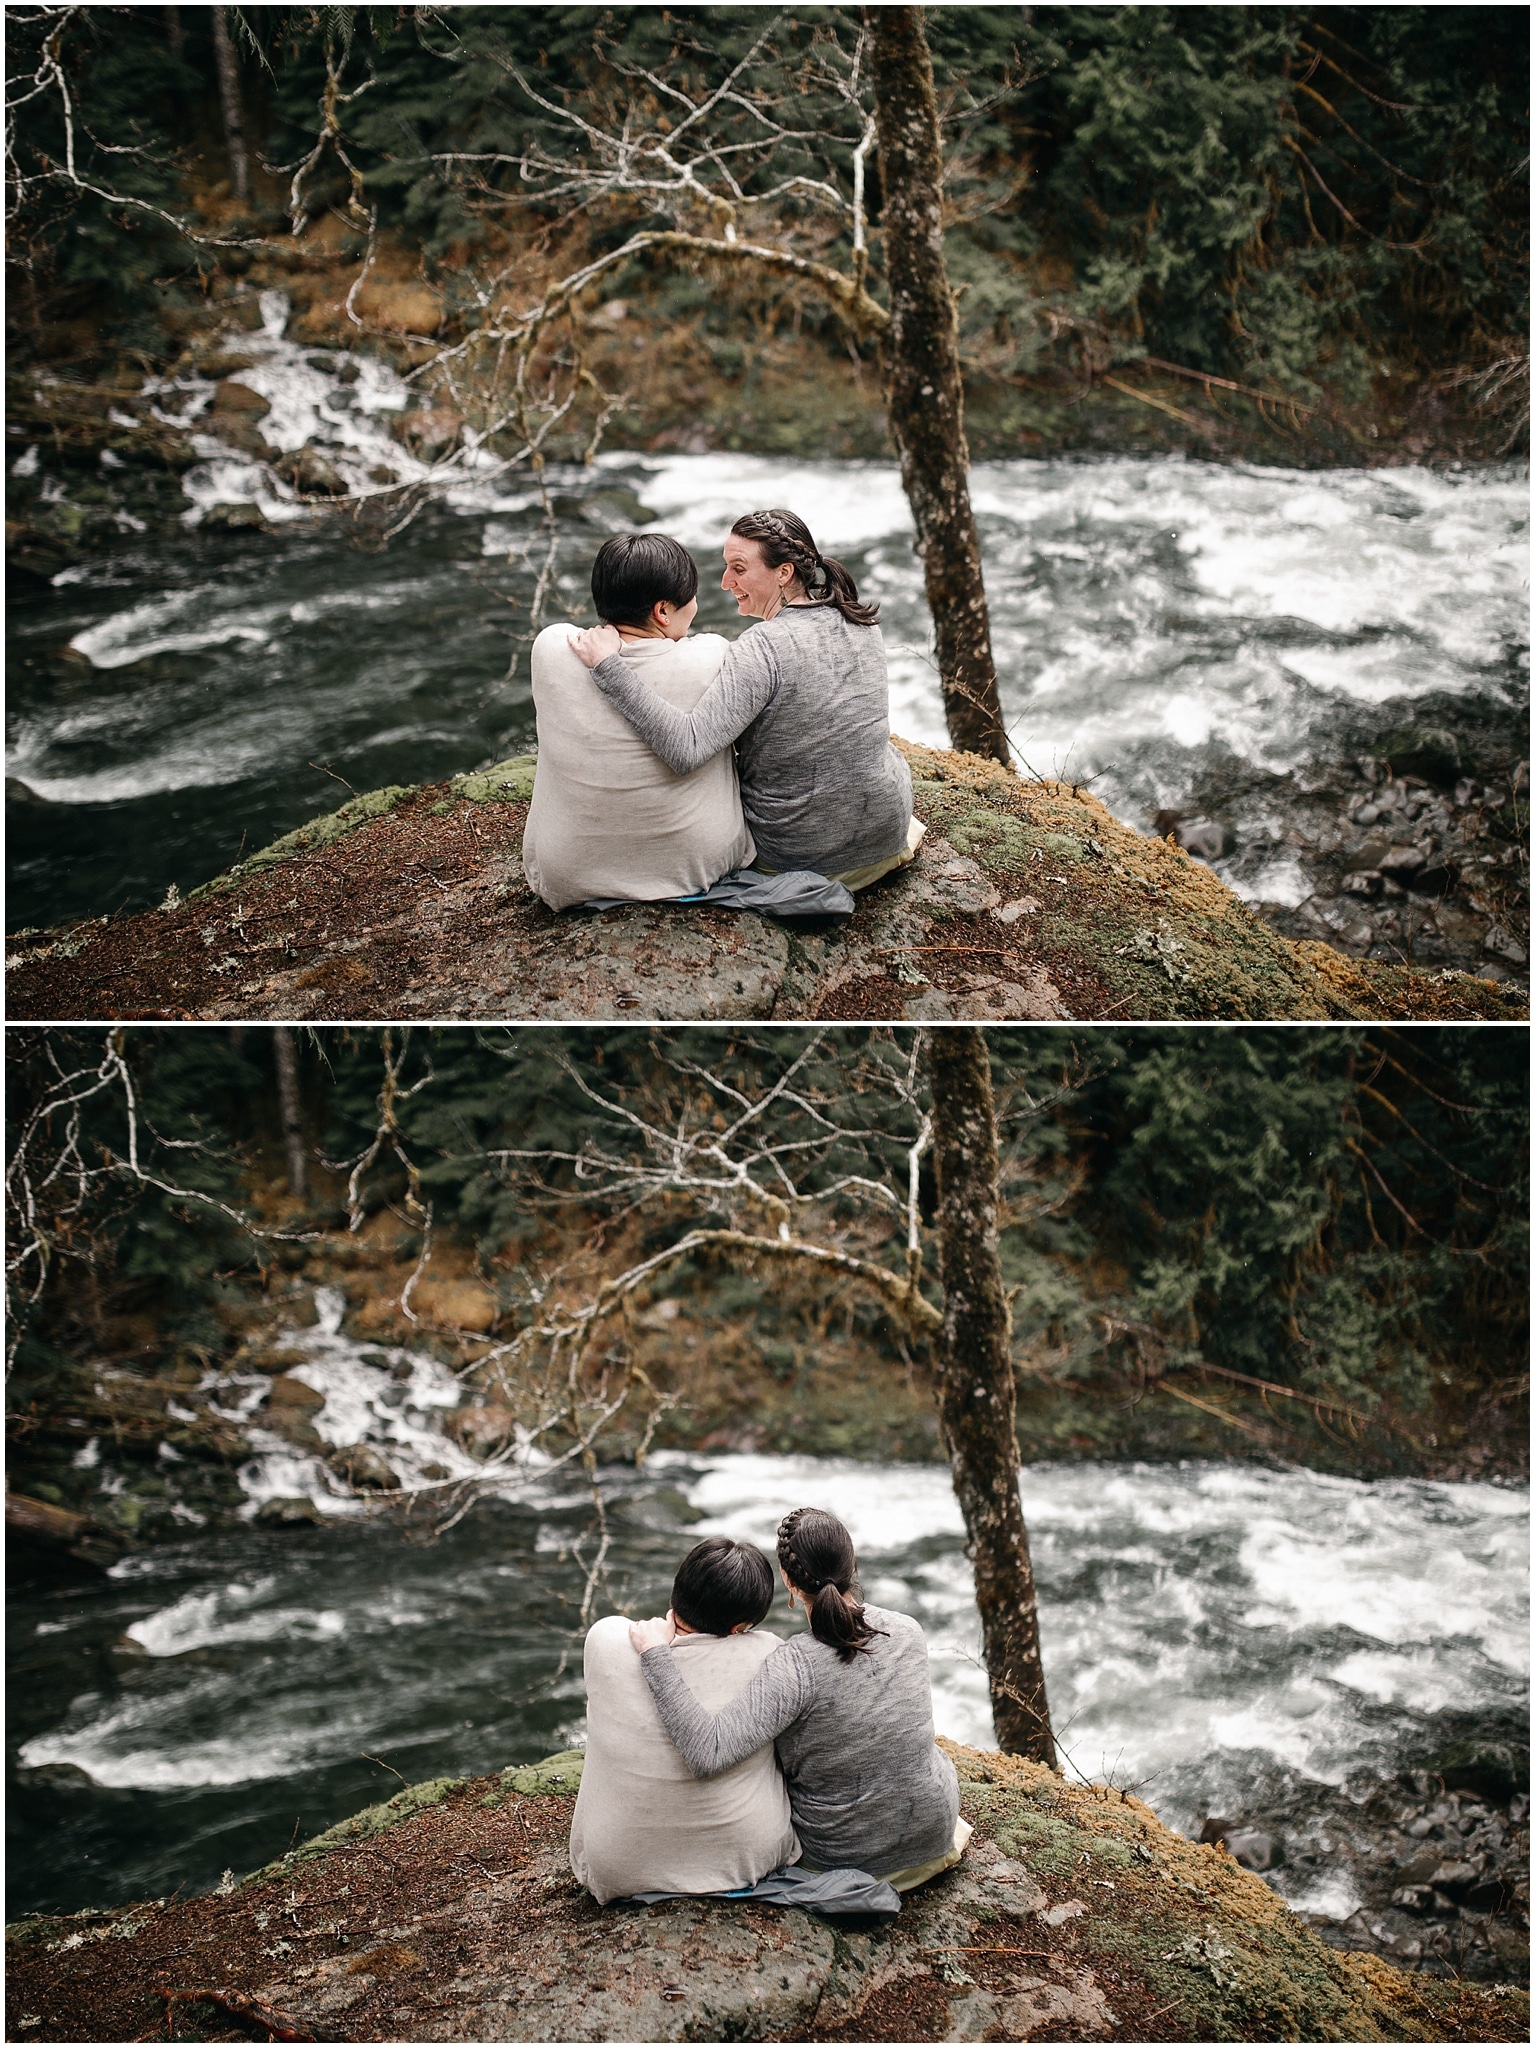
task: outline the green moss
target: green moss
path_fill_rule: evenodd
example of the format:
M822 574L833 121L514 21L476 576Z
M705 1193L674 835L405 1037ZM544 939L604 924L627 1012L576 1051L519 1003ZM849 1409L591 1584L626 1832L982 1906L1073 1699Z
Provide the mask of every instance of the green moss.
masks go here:
M391 786L357 795L335 812L309 821L192 892L187 901L195 901L236 890L243 881L297 854L313 852L340 839L375 818L385 815L414 792L414 786Z
M250 1874L243 1882L251 1885L334 1850L382 1833L437 1803L463 1783L463 1779L444 1777L406 1787L389 1800L369 1807L304 1842L298 1849Z
M520 1796L557 1796L575 1793L579 1789L584 1761L584 1751L574 1750L557 1754L530 1765L509 1767L500 1773L501 1783Z
M1056 1902L1077 1900L1086 1910L1071 1922L1074 1944L1113 1981L1140 1982L1159 2008L1175 2009L1178 2036L1204 2040L1421 2040L1517 2038L1525 1994L1511 1992L1506 2016L1475 1986L1405 1976L1374 1957L1331 1949L1262 1882L1215 1849L1191 1842L1166 1829L1141 1802L1103 1786L1068 1784L1038 1764L943 1742L960 1776L962 1810L1010 1854L1027 1863Z
M1031 1802L1019 1802L1016 1797L977 1794L974 1805L985 1814L994 1838L1006 1854L1025 1862L1038 1873L1062 1877L1076 1875L1084 1854L1097 1854L1099 1842L1065 1820Z
M530 801L533 793L536 758L530 755L522 755L454 779L452 785L454 797L476 803Z

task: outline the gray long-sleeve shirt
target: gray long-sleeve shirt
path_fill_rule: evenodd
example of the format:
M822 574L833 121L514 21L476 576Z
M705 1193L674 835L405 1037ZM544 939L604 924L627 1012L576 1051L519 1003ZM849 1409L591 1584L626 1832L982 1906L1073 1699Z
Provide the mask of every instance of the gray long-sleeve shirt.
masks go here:
M804 1859L823 1868L853 1867L883 1876L941 1856L950 1847L960 1807L954 1765L935 1746L926 1646L921 1629L910 1617L869 1606L864 1610L871 1625L886 1632L848 1663L809 1634L794 1637L772 1653L748 1686L717 1715L705 1711L687 1686L667 1646L646 1651L640 1661L662 1722L694 1778L713 1778L774 1739Z
M795 605L750 628L732 645L716 680L688 714L662 701L620 653L608 657L592 672L594 682L662 761L677 774L688 774L734 742L743 811L763 864L781 871L804 869L830 875L869 865L901 850L913 810L908 765L889 743L888 676L880 629L849 624L832 605Z

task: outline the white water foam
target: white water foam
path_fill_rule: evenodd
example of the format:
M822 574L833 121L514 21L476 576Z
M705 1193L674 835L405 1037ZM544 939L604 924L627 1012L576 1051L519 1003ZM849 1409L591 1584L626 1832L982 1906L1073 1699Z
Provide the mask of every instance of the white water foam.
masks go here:
M1277 775L1292 771L1351 708L1426 695L1508 695L1527 634L1528 482L1511 467L1448 475L1414 467L1313 473L1152 457L978 464L972 475L1003 699L1015 746L1031 770L1086 779L1127 822L1145 829L1159 806L1186 800L1191 756L1213 747ZM172 656L164 674L145 673L89 702L43 700L16 715L9 771L53 803L115 802L254 779L342 748L355 761L369 729L429 741L416 710L442 645L370 659L365 674L313 658L319 627L354 606L413 618L441 581L444 629L479 616L461 573L414 555L406 533L383 564L350 557L325 594L282 603L254 560L241 557L212 580L85 617L69 643L104 675ZM895 730L940 745L946 737L909 511L893 464L804 463L754 455L608 455L562 490L625 480L698 555L709 577L732 518L756 504L797 506L829 552L855 556L864 593L882 602ZM381 490L374 468L411 483L431 473L389 436L388 423L415 395L375 358L302 348L284 338L279 297L239 379L271 398L271 433L287 448L312 431L355 497ZM480 522L479 552L527 565L536 538L528 478L471 448L443 502ZM252 504L274 522L310 516L269 466L218 443L185 479L194 521L217 504ZM1249 899L1299 904L1312 881L1276 823L1271 854L1217 863L1217 871ZM205 410L214 385L196 377L158 390L165 407ZM466 694L506 686L498 673L465 675ZM431 729L452 732L457 695Z
M327 1691L321 1677L301 1700L289 1693L271 1704L251 1699L241 1679L225 1673L197 1673L178 1696L175 1712L183 1733L173 1745L164 1741L165 1701L154 1695L120 1698L73 1733L43 1736L24 1745L19 1759L26 1769L61 1762L86 1770L96 1783L106 1787L171 1792L194 1788L231 1786L293 1774L354 1754L370 1740L374 1723L368 1702ZM89 1717L95 1701L89 1696L74 1703L73 1714Z
M1434 688L1456 693L1484 687L1488 670L1527 638L1528 480L1513 468L1453 474L1412 467L1314 473L1156 457L981 463L971 474L1004 700L1017 746L1038 772L1092 776L1151 743L1193 749L1214 738L1253 764L1283 773L1305 758L1318 699L1369 704ZM863 593L886 602L894 727L914 739L945 740L908 510L893 465L791 464L759 456L646 457L643 490L663 526L710 559L739 511L770 503L800 511L826 552L871 551Z
M1415 1713L1516 1706L1528 1688L1528 1492L1420 1481L1357 1482L1309 1472L1273 1473L1248 1467L1031 1467L1023 1478L1053 1716L1066 1750L1083 1773L1152 1784L1152 1804L1182 1820L1188 1776L1216 1753L1264 1755L1315 1780L1336 1784L1379 1755L1379 1733L1363 1707L1386 1700ZM868 1598L913 1612L929 1632L939 1732L986 1747L993 1740L969 1568L958 1548L963 1526L945 1469L738 1456L717 1458L687 1492L704 1516L695 1533L726 1533L772 1550L777 1521L793 1505L825 1504L846 1522L866 1563Z
M1275 1765L1336 1785L1356 1770L1389 1771L1425 1715L1518 1713L1528 1687L1528 1495L1524 1490L1418 1481L1356 1482L1308 1472L1199 1465L1031 1467L1022 1475L1054 1724L1073 1768L1140 1787L1166 1821L1184 1828ZM305 1550L294 1565L263 1562L156 1598L157 1556L131 1557L111 1575L134 1606L126 1632L151 1658L156 1682L125 1698L79 1697L61 1726L24 1745L22 1764L72 1763L103 1785L168 1789L273 1779L382 1749L401 1727L412 1742L452 1744L454 1725L421 1732L422 1704L489 1691L509 1704L569 1696L580 1665L555 1676L517 1610L497 1627L502 1600L524 1601L539 1579L488 1525L484 1544L449 1558L364 1563L354 1579ZM993 1738L962 1519L944 1466L661 1452L650 1460L653 1479L681 1489L702 1518L675 1545L723 1532L772 1548L781 1515L806 1502L831 1507L852 1529L869 1599L915 1615L928 1635L938 1730L983 1747ZM401 1348L363 1345L345 1334L340 1292L318 1290L315 1323L280 1335L303 1358L290 1370L324 1397L314 1422L324 1444L370 1443L410 1487L429 1463L461 1477L481 1470L440 1428L460 1389L442 1365ZM259 1452L240 1471L250 1515L268 1498L301 1494L332 1519L367 1512L318 1458L251 1430ZM522 1539L557 1577L571 1553L580 1490L527 1455L502 1476L501 1491L535 1510L539 1525ZM225 1409L251 1414L254 1375L206 1380ZM1299 1902L1310 1912L1346 1917L1358 1903L1338 1892ZM642 1493L650 1481L630 1475L619 1490Z
M442 1431L441 1414L462 1405L464 1391L451 1371L434 1358L399 1347L362 1344L342 1331L345 1297L336 1289L321 1287L315 1291L315 1325L281 1330L277 1339L285 1348L307 1354L288 1374L324 1397L324 1404L310 1419L319 1438L336 1449L368 1444L386 1461L404 1491L425 1491L464 1480L478 1480L517 1498L527 1497L529 1479L549 1464L548 1456L524 1441L495 1468L473 1457ZM305 1498L327 1516L353 1516L367 1512L367 1503L339 1481L322 1458L295 1450L285 1439L258 1427L247 1432L258 1454L237 1473L247 1500L241 1512L251 1519L270 1498ZM249 1377L208 1374L201 1386L212 1393L231 1385L250 1387ZM242 1413L259 1417L260 1393L253 1400L247 1392Z

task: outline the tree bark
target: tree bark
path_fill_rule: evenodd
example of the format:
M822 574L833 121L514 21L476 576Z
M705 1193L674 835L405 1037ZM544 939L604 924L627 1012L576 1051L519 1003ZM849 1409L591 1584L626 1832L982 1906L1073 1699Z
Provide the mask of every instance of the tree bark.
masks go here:
M236 53L229 32L226 8L216 5L211 12L219 89L229 157L232 197L241 204L247 203L250 195L248 154L246 149Z
M1002 1750L1056 1766L1038 1634L1035 1585L1021 1503L1014 1375L1010 1353L1008 1313L997 1243L998 1167L988 1051L980 1028L939 1028L929 1034L927 1061L931 1087L944 1323L937 1401L973 1566L997 1741Z
M996 682L978 540L968 490L969 455L964 431L957 317L943 250L940 133L931 60L918 6L866 6L862 14L871 42L890 322L883 344L888 421L917 530L949 732L955 747L1008 762L1009 753Z
M296 1201L307 1202L309 1193L306 1156L300 1115L296 1055L291 1027L277 1026L274 1031L274 1047L280 1106L287 1160L290 1191Z

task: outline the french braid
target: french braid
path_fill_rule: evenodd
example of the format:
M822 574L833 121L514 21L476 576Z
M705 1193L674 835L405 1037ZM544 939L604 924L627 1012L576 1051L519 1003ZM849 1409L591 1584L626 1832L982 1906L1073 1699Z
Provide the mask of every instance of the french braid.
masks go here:
M807 527L795 514L781 507L742 515L731 527L732 535L756 542L766 565L772 569L790 563L810 605L833 605L848 623L870 627L878 622L878 606L860 603L854 579L840 562L822 555Z

